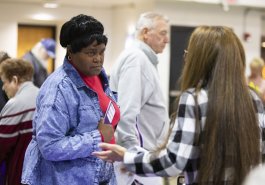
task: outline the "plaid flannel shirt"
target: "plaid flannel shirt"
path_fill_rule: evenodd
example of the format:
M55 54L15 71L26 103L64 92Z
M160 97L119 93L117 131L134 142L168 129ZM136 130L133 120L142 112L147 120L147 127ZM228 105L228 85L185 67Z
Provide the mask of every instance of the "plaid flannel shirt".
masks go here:
M139 147L135 147L133 151L126 152L124 158L124 162L128 170L144 176L177 176L184 173L185 179L185 185L193 185L197 184L196 177L197 177L199 157L200 156L199 147L194 145L194 140L196 135L195 126L196 121L195 108L194 89L190 89L183 93L180 98L176 120L166 148L167 149L161 150L155 159L151 153ZM250 92L257 107L257 114L262 137L261 146L262 155L264 156L265 152L264 132L265 128L264 117L264 111L262 102L253 91ZM207 91L202 89L197 96L200 113L200 118L202 130L203 130L206 119L206 115L208 98ZM224 184L229 184L229 178L224 179Z

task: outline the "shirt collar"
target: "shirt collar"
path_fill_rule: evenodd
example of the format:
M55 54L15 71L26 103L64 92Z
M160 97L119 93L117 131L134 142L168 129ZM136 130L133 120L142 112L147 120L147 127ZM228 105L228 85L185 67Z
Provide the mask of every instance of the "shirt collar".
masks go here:
M27 82L23 82L20 86L18 90L15 95L16 96L22 92L24 88L30 85L33 85L33 82L31 81L25 81Z
M158 62L158 58L156 54L152 48L148 45L142 41L137 39L135 41L135 45L143 51L149 59L153 65L157 66Z

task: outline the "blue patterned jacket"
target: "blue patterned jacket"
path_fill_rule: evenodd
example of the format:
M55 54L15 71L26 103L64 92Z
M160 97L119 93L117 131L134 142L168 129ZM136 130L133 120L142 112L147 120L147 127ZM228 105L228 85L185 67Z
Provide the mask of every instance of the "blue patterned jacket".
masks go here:
M25 156L22 178L22 183L33 185L63 185L67 184L76 185L96 185L102 182L109 182L110 185L116 185L112 164L103 161L91 155L92 152L100 150L97 143L101 142L101 137L97 128L99 120L103 116L96 93L86 86L79 74L71 64L65 59L63 65L51 74L41 87L37 100L37 106L33 123L33 137L27 149ZM109 97L116 101L116 97L109 88L107 76L102 69L101 77L104 90Z

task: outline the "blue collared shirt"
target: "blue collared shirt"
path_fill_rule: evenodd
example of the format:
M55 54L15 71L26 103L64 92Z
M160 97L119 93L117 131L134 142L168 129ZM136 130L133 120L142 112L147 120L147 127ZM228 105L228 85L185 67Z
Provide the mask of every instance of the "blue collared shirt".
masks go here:
M22 183L33 185L48 185L46 184L59 185L69 184L74 185L95 185L103 181L110 181L110 184L116 184L112 164L103 161L91 155L92 152L100 150L97 143L101 142L101 138L98 128L98 123L103 114L100 108L99 101L96 93L88 87L87 87L74 67L65 58L63 66L57 69L54 73L50 75L41 88L37 100L37 106L33 123L33 138L27 149L25 156L22 178ZM115 101L116 98L109 88L107 77L103 69L100 75L105 93Z

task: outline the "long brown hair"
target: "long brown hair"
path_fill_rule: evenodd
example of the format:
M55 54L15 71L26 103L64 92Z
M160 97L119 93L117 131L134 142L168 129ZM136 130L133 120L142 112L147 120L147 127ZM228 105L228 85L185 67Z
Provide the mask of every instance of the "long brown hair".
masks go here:
M259 132L258 119L256 115L255 107L245 80L245 55L243 47L238 38L230 28L218 26L200 26L192 33L188 47L188 53L185 59L185 63L181 79L181 91L183 92L190 88L195 88L197 92L203 87L206 87L208 91L208 101L205 127L204 128L200 156L200 166L198 176L198 180L199 184L206 184L210 182L215 185L220 185L225 178L225 169L231 166L233 176L231 184L236 185L241 184L244 178L251 168L260 162L260 136Z

